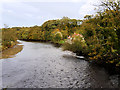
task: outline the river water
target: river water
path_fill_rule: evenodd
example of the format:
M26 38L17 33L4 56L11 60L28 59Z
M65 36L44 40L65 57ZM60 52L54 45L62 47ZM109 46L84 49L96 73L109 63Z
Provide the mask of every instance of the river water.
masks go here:
M90 88L88 87L95 88L118 88L118 84L119 84L117 75L109 75L105 69L91 64L85 60L76 58L71 52L66 51L62 51L62 49L57 47L54 47L52 44L46 43L32 42L20 41L23 47L22 51L16 54L16 55L9 58L1 59L2 65L2 87L5 88L79 88Z

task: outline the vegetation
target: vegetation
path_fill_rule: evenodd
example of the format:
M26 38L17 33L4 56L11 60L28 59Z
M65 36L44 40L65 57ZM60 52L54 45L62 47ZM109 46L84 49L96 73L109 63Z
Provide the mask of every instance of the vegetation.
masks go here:
M83 55L87 57L88 57L89 60L95 62L102 64L108 64L115 67L119 67L120 65L120 20L120 1L111 1L107 0L109 1L101 2L100 9L95 16L91 15L86 15L84 20L81 20L71 19L67 17L63 17L62 19L55 20L51 20L47 21L41 26L28 27L24 27L4 28L2 30L2 36L3 34L2 41L2 49L13 46L17 39L28 40L46 41L50 41L54 43L62 44L64 50L68 50L72 51L78 55Z
M0 42L1 43L1 47L0 45L1 50L4 50L10 47L13 47L17 42L17 40L16 31L12 29L4 28L0 30L0 32L2 36L1 38L2 38Z
M63 18L59 20L60 19L56 20L51 20L47 21L41 26L27 27L19 28L17 31L17 33L18 39L29 40L33 40L46 41L50 41L56 43L62 43L64 42L64 38L65 40L68 36L68 35L72 34L81 27L80 26L80 25L76 23L81 22L81 20L71 19L70 19L67 17L63 17Z
M78 55L86 55L88 53L87 50L87 45L84 39L83 35L74 33L72 36L69 36L65 43L63 45L63 49L66 50L72 51Z
M64 45L65 50L70 50L77 53L79 52L81 55L81 52L86 55L87 52L87 55L91 61L96 62L102 64L106 63L111 65L112 66L116 66L116 67L120 66L120 32L120 1L105 1L107 2L102 2L100 6L102 6L102 11L99 11L93 18L91 15L87 15L86 14L85 19L82 24L80 29L83 30L83 35L85 39L84 45L83 43L79 43L77 42L79 41L75 42L73 40L71 45L68 45L68 42L65 44ZM82 34L81 31L80 34ZM82 49L85 48L84 50ZM80 47L77 47L78 46ZM80 48L81 47L83 48Z

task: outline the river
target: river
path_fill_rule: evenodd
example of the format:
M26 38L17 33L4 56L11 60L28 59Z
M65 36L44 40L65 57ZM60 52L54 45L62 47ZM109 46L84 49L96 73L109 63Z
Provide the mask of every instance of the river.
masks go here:
M95 88L118 88L118 84L119 84L117 75L109 75L105 69L92 64L91 64L83 59L79 59L74 56L73 53L66 51L62 51L62 49L54 46L51 44L47 43L31 42L21 41L19 40L22 46L23 44L23 49L18 53L16 55L9 58L1 59L2 65L2 87L5 88L79 88L90 88L88 87Z

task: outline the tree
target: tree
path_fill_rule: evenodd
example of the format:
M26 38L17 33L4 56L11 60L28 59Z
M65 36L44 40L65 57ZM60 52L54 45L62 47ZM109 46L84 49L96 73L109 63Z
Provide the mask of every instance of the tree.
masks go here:
M102 12L100 12L100 16L103 17L108 16L108 17L111 23L112 20L112 22L111 27L115 27L112 29L115 30L115 31L117 35L118 40L117 38L118 42L117 40L117 45L119 53L120 55L120 46L119 48L120 44L120 0L107 0L103 2L103 0L100 5L103 9L104 13ZM108 22L106 22L106 27L108 24Z
M83 17L86 19L91 19L93 15L87 15Z

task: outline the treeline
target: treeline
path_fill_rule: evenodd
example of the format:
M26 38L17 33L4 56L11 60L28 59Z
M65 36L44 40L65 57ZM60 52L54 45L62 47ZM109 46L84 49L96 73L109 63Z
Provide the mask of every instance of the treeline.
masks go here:
M12 47L17 41L17 39L23 40L38 41L49 41L54 43L63 44L65 40L68 36L72 34L76 31L80 29L80 25L82 21L82 20L71 19L67 17L63 17L62 19L55 20L51 20L47 21L41 26L36 26L38 25L31 27L16 27L8 28L8 25L6 28L2 28L1 30L2 36L2 50L6 49L7 48Z
M24 28L18 28L17 33L19 39L28 40L33 40L46 41L50 41L59 43L60 40L63 40L67 38L69 36L67 35L73 34L80 26L79 24L81 21L82 20L70 19L68 17L64 17L61 19L55 20L51 20L47 21L41 26L28 27Z
M84 20L81 20L71 19L67 17L63 17L62 19L54 20L50 20L45 22L42 26L26 27L18 27L2 29L3 34L2 41L2 46L3 48L11 45L12 42L16 42L17 39L27 40L48 41L55 43L62 44L63 49L72 51L78 55L83 55L89 59L91 61L96 62L102 64L109 64L110 66L119 67L120 65L120 1L109 1L109 0L105 2L101 2L101 4L102 10L98 10L100 11L95 15L86 15L84 18Z

